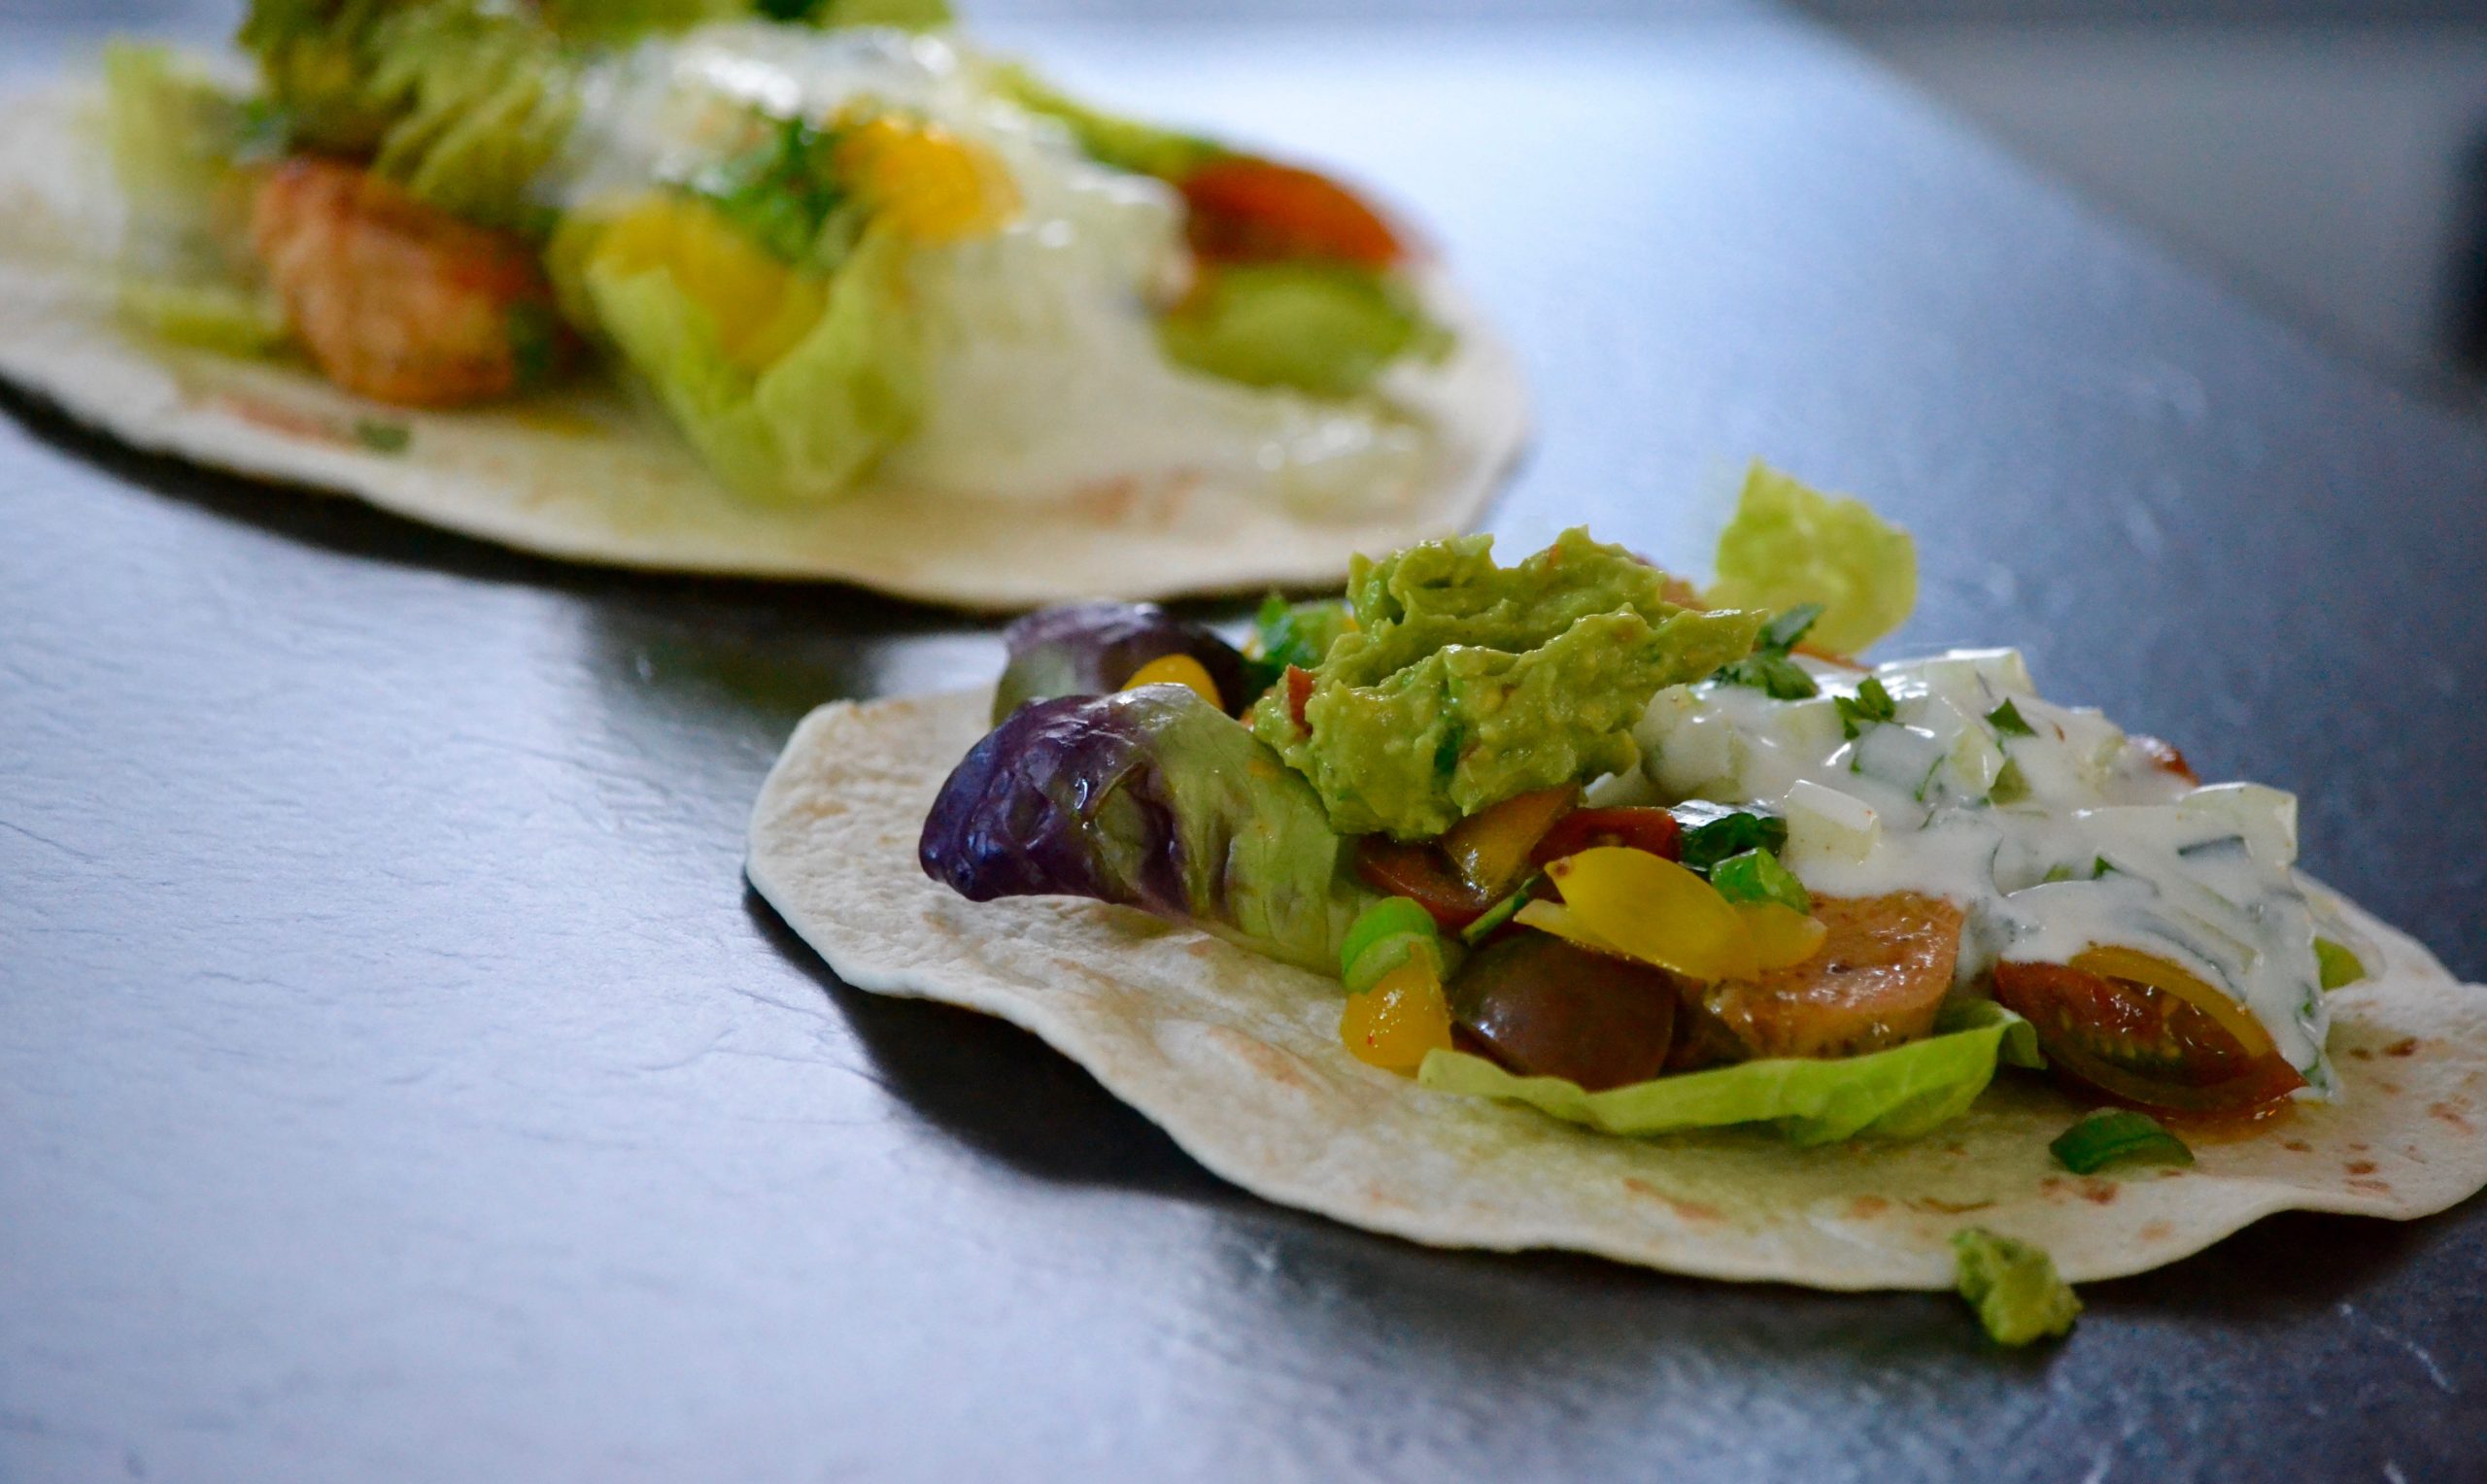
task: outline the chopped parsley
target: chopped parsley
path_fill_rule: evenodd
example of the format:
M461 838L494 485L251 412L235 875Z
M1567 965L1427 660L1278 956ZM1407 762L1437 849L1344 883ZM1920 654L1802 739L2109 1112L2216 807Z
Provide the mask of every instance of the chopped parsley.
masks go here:
M1896 703L1877 676L1867 676L1859 683L1857 697L1833 697L1841 721L1845 737L1852 740L1857 738L1866 725L1896 722Z
M2112 1164L2134 1162L2192 1165L2193 1153L2183 1141L2149 1115L2130 1109L2101 1108L2075 1122L2048 1146L2062 1166L2077 1174L2089 1174Z

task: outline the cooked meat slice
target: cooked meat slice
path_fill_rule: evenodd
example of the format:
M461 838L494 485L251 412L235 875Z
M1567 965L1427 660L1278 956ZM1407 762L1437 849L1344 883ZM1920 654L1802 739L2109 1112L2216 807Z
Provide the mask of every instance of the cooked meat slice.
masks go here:
M1910 892L1859 898L1816 897L1815 914L1828 928L1823 947L1810 961L1750 980L1702 985L1680 982L1686 995L1675 1062L1679 1066L1774 1057L1835 1058L1885 1049L1926 1035L1952 984L1963 920L1962 910L1948 900Z

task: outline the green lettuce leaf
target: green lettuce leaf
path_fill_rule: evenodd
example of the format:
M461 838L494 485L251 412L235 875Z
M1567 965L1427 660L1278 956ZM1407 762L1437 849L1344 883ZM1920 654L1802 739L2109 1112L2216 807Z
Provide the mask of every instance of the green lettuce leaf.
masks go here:
M591 260L582 273L597 323L629 363L652 385L683 431L720 477L746 496L781 503L820 502L841 495L916 424L924 396L921 351L904 304L904 247L895 238L869 232L831 281L826 309L801 339L755 376L727 358L712 317L662 266L630 272Z
M1855 655L1901 624L1914 607L1918 589L1915 544L1907 532L1883 521L1860 500L1825 495L1757 461L1750 468L1735 515L1720 538L1716 560L1717 580L1703 595L1707 606L1781 610L1817 602L1824 609L1808 635L1811 643L1836 654Z
M2026 1021L1991 1001L1970 1001L1950 1012L1934 1036L1882 1052L1837 1060L1772 1059L1662 1077L1592 1094L1561 1078L1514 1076L1489 1061L1458 1052L1435 1051L1426 1058L1417 1080L1434 1090L1522 1102L1557 1118L1612 1133L1637 1135L1746 1124L1773 1124L1793 1143L1804 1147L1868 1134L1889 1137L1917 1136L1962 1113L1990 1083L1998 1060L2028 1067L2039 1064L2034 1034Z
M1448 347L1448 334L1423 317L1407 286L1395 276L1349 264L1310 261L1287 261L1226 267L1208 273L1186 301L1159 320L1160 341L1170 359L1197 370L1249 386L1289 388L1320 396L1347 397L1370 388L1391 362L1409 354L1435 355Z

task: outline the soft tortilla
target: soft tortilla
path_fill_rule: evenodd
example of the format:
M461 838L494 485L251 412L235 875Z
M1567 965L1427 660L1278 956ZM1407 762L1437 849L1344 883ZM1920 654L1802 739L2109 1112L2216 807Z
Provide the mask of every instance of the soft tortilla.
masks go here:
M2407 1219L2447 1208L2487 1182L2487 987L2459 984L2415 941L2347 907L2385 957L2374 979L2334 993L2341 1097L2224 1137L2189 1131L2198 1163L2088 1179L2063 1173L2046 1148L2081 1109L2035 1078L2005 1076L1961 1119L1922 1139L1798 1149L1762 1130L1629 1139L1588 1132L1530 1110L1432 1092L1350 1060L1337 1041L1337 984L1127 909L1058 897L970 903L927 879L915 860L922 818L948 770L986 728L988 694L964 693L824 707L803 721L763 789L750 827L749 880L843 980L868 991L965 1004L1018 1024L1072 1057L1219 1175L1265 1197L1433 1245L1501 1249L1567 1247L1688 1274L1839 1289L1945 1288L1955 1276L1948 1235L1968 1223L2043 1244L2067 1279L2103 1279L2169 1264L2273 1211L2297 1208Z
M662 418L617 390L590 388L493 409L434 414L382 406L343 392L304 366L245 360L141 340L119 323L109 273L119 207L106 164L77 120L93 94L64 86L0 100L0 377L133 446L238 473L351 494L401 516L546 556L611 565L790 579L838 579L901 595L993 611L1087 596L1151 597L1337 583L1351 552L1383 552L1463 528L1482 511L1525 441L1525 400L1516 360L1473 307L1439 276L1425 284L1429 312L1456 332L1459 350L1445 366L1403 373L1404 396L1435 428L1434 466L1408 505L1334 522L1292 515L1270 496L1204 484L1165 496L1105 490L1066 502L1017 505L867 489L831 507L788 512L737 499L722 489ZM404 453L373 452L355 435L366 420L408 428Z

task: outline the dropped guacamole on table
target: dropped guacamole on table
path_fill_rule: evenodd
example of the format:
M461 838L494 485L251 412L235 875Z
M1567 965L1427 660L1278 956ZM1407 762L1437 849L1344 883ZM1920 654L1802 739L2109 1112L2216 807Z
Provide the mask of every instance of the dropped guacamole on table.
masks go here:
M1637 759L1629 730L1660 688L1697 679L1749 652L1764 615L1755 611L1695 612L1665 601L1663 572L1575 528L1513 568L1494 564L1489 536L1469 536L1420 544L1379 561L1355 557L1346 590L1355 629L1338 638L1318 667L1265 695L1250 715L1254 731L1313 784L1336 829L1346 834L1384 831L1403 839L1428 838L1505 797L1629 769Z

